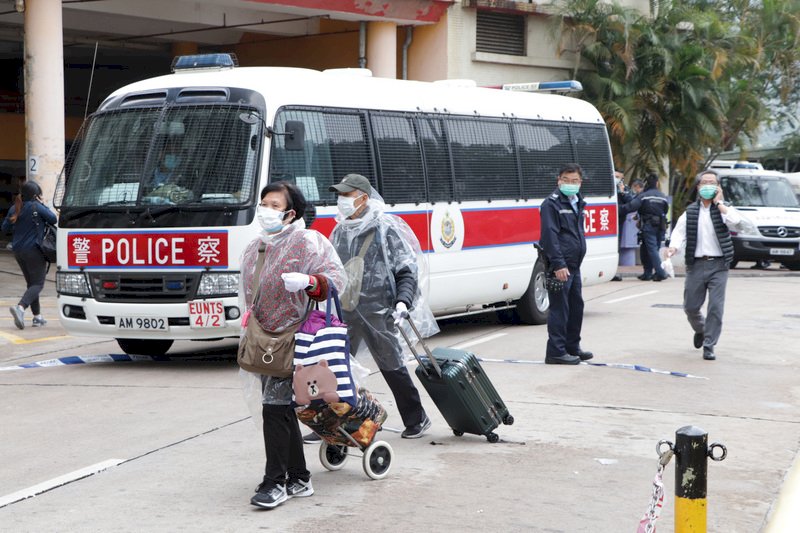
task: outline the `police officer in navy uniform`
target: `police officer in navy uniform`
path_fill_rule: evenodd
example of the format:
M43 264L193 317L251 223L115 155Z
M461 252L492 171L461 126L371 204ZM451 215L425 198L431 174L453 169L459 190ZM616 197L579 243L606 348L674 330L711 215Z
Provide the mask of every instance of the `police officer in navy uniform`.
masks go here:
M580 348L581 332L584 307L580 266L586 253L586 242L584 232L584 209L586 204L579 192L584 172L579 165L571 163L560 168L557 182L558 188L542 202L540 209L541 227L541 244L549 266L548 274L564 284L560 291L548 289L550 306L548 318L548 337L545 364L577 364L594 356Z
M668 197L658 189L658 176L650 173L645 180L645 190L630 202L621 207L620 211L626 214L631 212L638 211L642 240L642 256L643 274L637 277L644 281L663 281L669 277L661 266L661 260L659 256L659 248L665 237L666 225L666 217L669 207Z

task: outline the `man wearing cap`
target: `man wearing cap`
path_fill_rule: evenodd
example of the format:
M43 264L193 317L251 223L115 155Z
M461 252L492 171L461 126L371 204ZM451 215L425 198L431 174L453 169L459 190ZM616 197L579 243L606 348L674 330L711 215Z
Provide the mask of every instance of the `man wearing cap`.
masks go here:
M337 184L328 189L337 194L337 225L329 237L348 272L348 284L341 296L344 320L348 324L352 350L354 355L362 345L368 349L392 392L405 427L402 438L420 438L432 424L422 406L419 393L405 365L405 357L397 331L402 313L409 312L425 337L438 331L435 320L419 289L422 256L419 242L410 228L401 218L385 212L385 205L366 177L358 174L348 174Z

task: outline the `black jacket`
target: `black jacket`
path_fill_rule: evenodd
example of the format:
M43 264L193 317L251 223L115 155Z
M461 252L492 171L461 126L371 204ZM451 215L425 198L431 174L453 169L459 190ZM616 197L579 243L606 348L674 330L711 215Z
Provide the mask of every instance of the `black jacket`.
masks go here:
M632 201L620 207L620 212L626 214L632 212L638 212L642 224L648 224L654 226L659 226L666 218L666 214L669 209L669 204L668 197L656 188L650 188L637 195Z
M541 230L540 244L544 250L551 271L567 267L571 269L578 269L586 253L586 242L584 232L584 211L586 204L581 195L578 194L577 214L573 208L568 198L557 189L543 201L540 208Z

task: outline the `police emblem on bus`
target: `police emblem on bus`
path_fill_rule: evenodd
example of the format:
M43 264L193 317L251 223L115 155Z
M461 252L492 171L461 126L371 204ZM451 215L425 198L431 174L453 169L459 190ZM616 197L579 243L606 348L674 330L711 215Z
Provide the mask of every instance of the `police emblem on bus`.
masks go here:
M455 222L448 212L446 212L441 222L441 236L439 240L444 247L450 249L456 241Z

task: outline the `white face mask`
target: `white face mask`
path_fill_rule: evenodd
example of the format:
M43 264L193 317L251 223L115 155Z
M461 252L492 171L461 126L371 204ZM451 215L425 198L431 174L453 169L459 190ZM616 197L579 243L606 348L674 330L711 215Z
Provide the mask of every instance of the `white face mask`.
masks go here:
M339 212L344 218L348 218L352 216L357 210L355 206L355 202L356 198L343 196L340 195L337 200L337 207Z
M274 209L260 206L258 206L256 215L259 223L264 231L271 233L275 233L279 231L283 228L283 219L286 212L278 211Z

